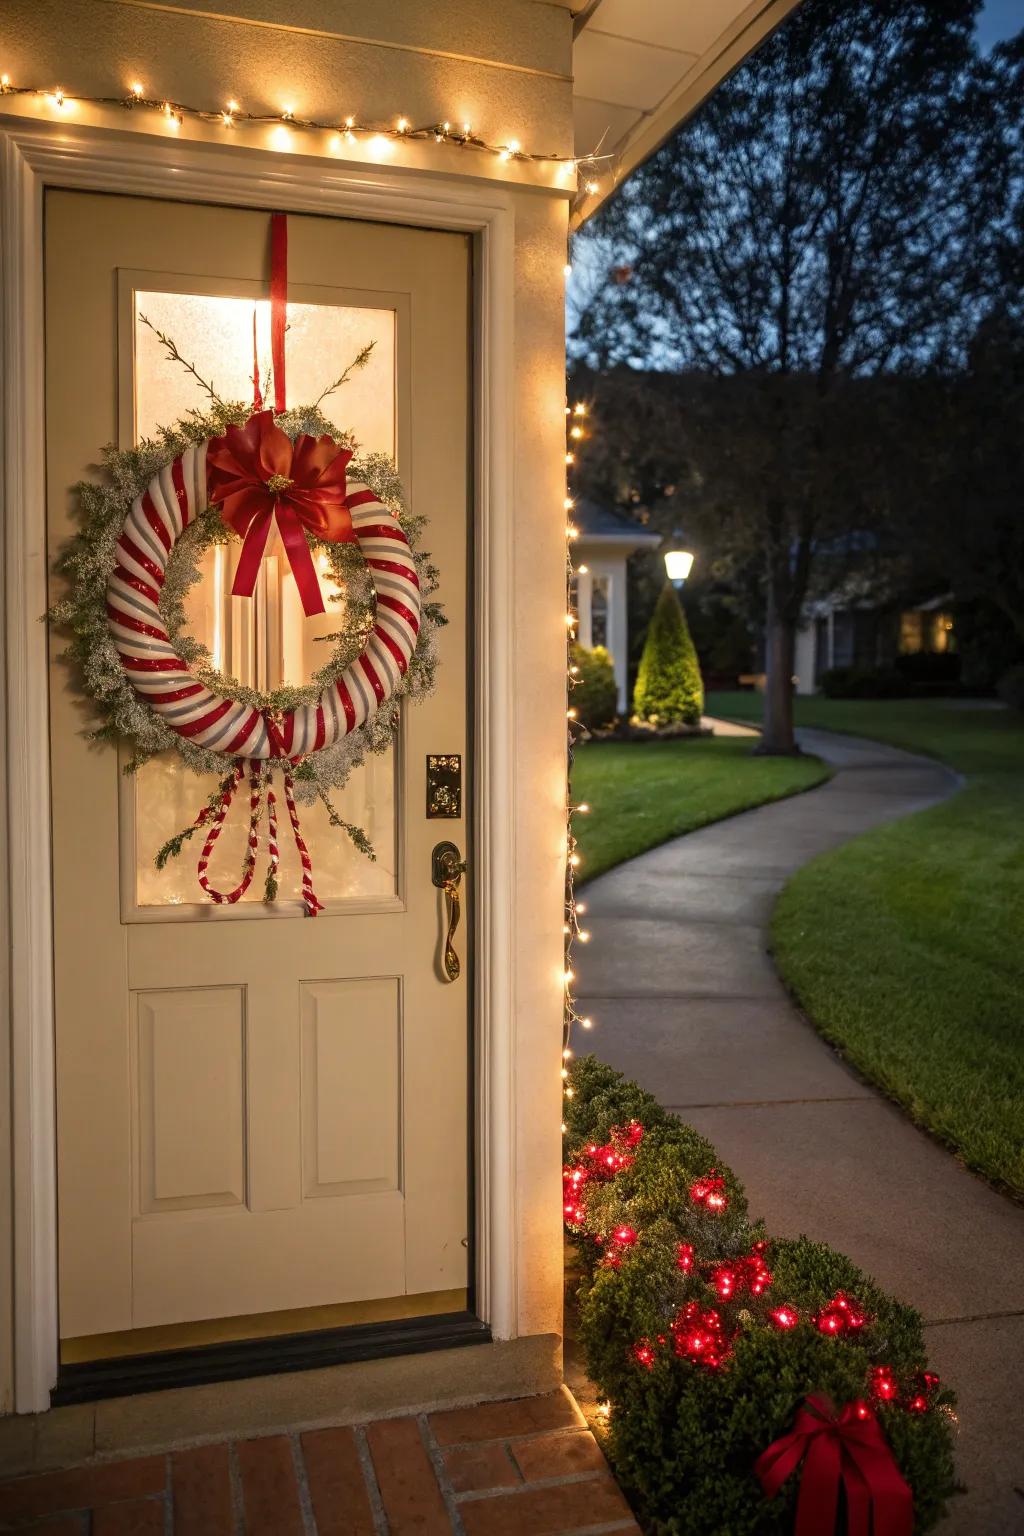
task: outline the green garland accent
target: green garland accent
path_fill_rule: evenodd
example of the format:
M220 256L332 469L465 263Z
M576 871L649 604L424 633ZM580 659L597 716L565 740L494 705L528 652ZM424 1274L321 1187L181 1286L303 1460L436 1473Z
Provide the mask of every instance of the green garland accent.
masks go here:
M94 741L125 741L132 751L125 772L133 772L157 753L172 750L198 775L224 774L235 760L178 736L139 698L128 679L108 628L106 582L117 561L116 545L131 506L157 472L191 445L223 434L228 425L243 426L253 412L247 403L213 401L209 409L197 410L128 450L109 445L101 452L107 483L82 482L75 486L82 526L55 563L71 590L48 610L48 621L72 631L64 657L76 670L82 690L94 701L99 720L86 734ZM260 709L287 710L315 699L360 653L375 613L372 582L357 546L308 540L311 548L324 551L346 599L345 617L337 632L324 638L334 649L308 684L262 694L214 670L207 650L185 632L185 596L199 576L198 561L208 547L233 537L214 508L200 514L174 546L159 604L170 637L199 680L223 696ZM385 705L371 719L339 741L305 757L295 770L296 798L307 805L341 787L368 753L384 753L392 744L402 698L422 698L435 687L437 631L447 621L440 603L431 600L438 587L439 571L419 545L427 519L409 514L398 474L387 455L373 454L351 460L348 477L364 482L398 519L408 539L423 598L420 631L408 670ZM294 408L274 418L292 440L301 434L328 435L357 454L359 444L327 419L317 405ZM364 832L343 819L331 807L331 823L343 829L362 853L375 857ZM195 828L171 838L157 854L158 868L179 852ZM361 355L337 383L366 359Z

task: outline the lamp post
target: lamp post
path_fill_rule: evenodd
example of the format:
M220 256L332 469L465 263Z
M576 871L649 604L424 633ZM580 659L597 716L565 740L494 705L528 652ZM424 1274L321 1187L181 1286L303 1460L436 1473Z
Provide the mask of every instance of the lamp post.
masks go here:
M684 547L682 530L675 529L667 549L664 554L664 560L667 576L677 591L681 591L685 582L691 571L696 556Z

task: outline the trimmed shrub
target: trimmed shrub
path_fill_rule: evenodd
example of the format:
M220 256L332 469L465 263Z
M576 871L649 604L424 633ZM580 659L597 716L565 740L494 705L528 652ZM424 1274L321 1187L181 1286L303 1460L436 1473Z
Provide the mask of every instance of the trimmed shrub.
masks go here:
M648 630L637 676L633 700L634 713L639 719L660 725L682 724L699 725L704 705L704 692L699 663L682 607L671 583L666 583L659 597Z
M611 655L606 648L599 646L589 649L575 643L571 648L571 663L579 669L572 685L570 702L582 724L590 729L598 729L613 722L617 713L617 690Z
M952 1393L925 1374L926 1361L920 1315L890 1297L841 1254L806 1239L770 1241L761 1225L750 1221L742 1188L706 1140L617 1073L588 1056L573 1064L567 1109L567 1191L574 1191L574 1169L594 1168L566 1203L568 1232L578 1246L583 1271L577 1332L589 1375L612 1408L606 1450L646 1529L657 1536L762 1536L792 1532L800 1477L792 1476L775 1499L765 1499L753 1470L757 1456L792 1428L795 1412L811 1392L824 1393L839 1407L858 1400L869 1402L914 1498L915 1532L928 1531L939 1519L956 1487L952 1459ZM691 1304L716 1312L728 1343L719 1364L679 1356L671 1323ZM823 1332L815 1318L841 1295L855 1305L863 1321L838 1337ZM742 1276L755 1255L768 1273L762 1293L755 1294L749 1280L723 1299L721 1265ZM884 1365L894 1386L891 1401L872 1391L873 1372ZM696 1194L714 1178L720 1206L713 1211ZM602 1170L602 1156L610 1147L622 1150L617 1171ZM783 1305L797 1316L793 1326L776 1326L771 1314Z

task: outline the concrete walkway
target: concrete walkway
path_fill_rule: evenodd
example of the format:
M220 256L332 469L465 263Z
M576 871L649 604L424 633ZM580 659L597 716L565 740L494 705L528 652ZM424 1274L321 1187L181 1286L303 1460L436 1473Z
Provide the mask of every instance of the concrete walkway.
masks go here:
M890 1291L922 1310L933 1367L959 1391L958 1472L970 1488L943 1529L952 1536L999 1536L1024 1530L1024 1211L975 1178L854 1075L808 1025L787 997L768 955L768 923L775 897L789 876L809 859L871 828L934 804L955 791L956 777L932 761L863 740L803 730L800 743L836 767L833 779L817 789L689 834L600 877L585 888L593 942L576 953L579 996L595 1019L592 1048L708 1136L746 1185L751 1208L778 1235L808 1234L845 1252Z

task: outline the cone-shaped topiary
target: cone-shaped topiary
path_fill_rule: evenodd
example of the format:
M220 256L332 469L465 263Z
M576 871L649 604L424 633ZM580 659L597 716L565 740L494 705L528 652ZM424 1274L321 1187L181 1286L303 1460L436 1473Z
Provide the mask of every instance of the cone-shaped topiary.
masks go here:
M704 692L698 659L683 610L672 585L667 582L659 597L647 634L634 691L634 713L640 719L661 725L680 724L699 725L704 705Z

